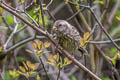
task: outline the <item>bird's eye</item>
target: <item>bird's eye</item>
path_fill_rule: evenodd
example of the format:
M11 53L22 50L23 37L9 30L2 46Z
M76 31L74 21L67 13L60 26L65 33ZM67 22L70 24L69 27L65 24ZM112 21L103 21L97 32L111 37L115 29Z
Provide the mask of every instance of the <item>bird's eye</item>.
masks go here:
M61 24L57 25L60 27L63 25Z

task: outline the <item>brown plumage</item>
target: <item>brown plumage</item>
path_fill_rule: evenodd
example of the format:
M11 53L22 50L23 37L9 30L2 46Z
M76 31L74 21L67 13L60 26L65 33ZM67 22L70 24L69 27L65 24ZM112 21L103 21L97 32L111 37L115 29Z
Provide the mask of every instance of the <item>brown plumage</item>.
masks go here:
M57 20L53 25L53 33L57 34L56 35L56 40L58 41L58 45L59 44L66 50L70 53L75 53L80 46L80 36L78 32L74 27L75 26L70 25L67 21L63 20Z

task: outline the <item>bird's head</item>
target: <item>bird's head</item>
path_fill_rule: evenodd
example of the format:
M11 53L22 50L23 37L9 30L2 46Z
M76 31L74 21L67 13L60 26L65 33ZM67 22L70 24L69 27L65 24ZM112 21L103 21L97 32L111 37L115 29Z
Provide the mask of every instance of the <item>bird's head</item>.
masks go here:
M71 27L71 26L67 21L63 20L59 20L55 21L55 23L53 25L53 30L52 28L53 32L58 33L62 33L60 34L65 33L67 32L65 31L68 31Z

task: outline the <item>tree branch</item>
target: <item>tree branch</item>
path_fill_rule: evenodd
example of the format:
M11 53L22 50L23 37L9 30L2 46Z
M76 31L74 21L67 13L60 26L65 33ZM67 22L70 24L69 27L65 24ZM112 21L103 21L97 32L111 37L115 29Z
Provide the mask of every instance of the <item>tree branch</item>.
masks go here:
M4 9L18 18L30 27L37 31L38 33L43 35L47 38L56 46L59 51L60 51L71 60L73 60L71 61L81 69L88 73L90 76L96 80L102 80L97 76L84 66L78 61L74 58L65 50L63 48L57 44L55 42L53 39L47 31L44 31L30 23L28 20L24 19L21 15L17 14L17 13L6 6L1 2L0 3L0 7L2 7Z

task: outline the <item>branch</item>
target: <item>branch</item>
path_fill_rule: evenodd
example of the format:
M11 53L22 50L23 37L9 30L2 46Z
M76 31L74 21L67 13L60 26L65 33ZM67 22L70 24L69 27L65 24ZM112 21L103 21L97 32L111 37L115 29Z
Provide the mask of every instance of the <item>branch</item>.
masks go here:
M88 43L97 44L108 44L113 43L109 40L105 40L107 41L91 41ZM120 38L116 39L112 40L115 42L116 42L120 41Z
M45 22L43 9L41 0L38 2L40 2L39 6L40 4L40 8L42 20L44 31L46 27L45 26Z
M33 37L30 37L17 43L11 47L5 50L4 53L10 54L8 52L13 50L18 47L26 43L35 39L35 36L31 36Z
M39 58L43 68L48 79L49 80L50 80L50 79L46 70L43 62L41 58Z
M5 50L4 49L2 53L0 53L0 60L3 60L7 55L11 54L10 51L11 51L26 43L35 39L35 37L33 36L31 37L17 43L11 47Z
M117 1L110 14L108 18L108 23L111 24L114 16L115 16L115 15L117 11L120 6L120 0L117 0Z
M29 21L25 19L20 15L6 6L1 2L0 3L0 7L2 7L4 9L18 18L30 27L37 31L38 33L43 35L47 38L56 46L59 51L60 51L71 60L73 60L71 61L81 69L88 73L90 76L96 80L102 80L98 77L88 69L84 66L78 61L73 57L65 50L60 46L57 44L55 42L48 32L46 31L44 31L30 23Z
M52 4L53 0L49 0L51 1L47 4L46 8L48 9L48 7Z
M106 35L110 40L116 48L120 51L120 49L118 45L114 42L112 38L104 27L98 19L93 10L93 9L88 6L82 5L79 6L84 7L90 10L95 19L100 27L104 32Z
M54 22L56 19L53 15L49 10L48 8L47 10L46 10L49 15L53 20Z
M78 15L78 13L83 11L85 9L83 8L79 10L78 11L68 18L66 20L68 21L72 19L73 18Z
M30 15L26 12L24 12L25 15L32 20L32 21L35 25L35 26L39 27L39 25Z
M16 32L18 28L18 24L15 16L14 17L14 21L16 25L15 26L14 30L13 31L4 45L4 49L5 51L9 42L12 38Z
M67 6L71 14L73 14L73 17L72 15L70 19L69 17L69 21L72 17L73 18L77 26L73 26L79 31L80 34L81 32L84 33L85 32L83 28L83 26L82 28L79 22L75 16L74 18L74 10L73 12L72 8L70 4L65 5ZM81 10L80 9L76 15L79 13L80 13ZM68 22L68 19L67 20Z

